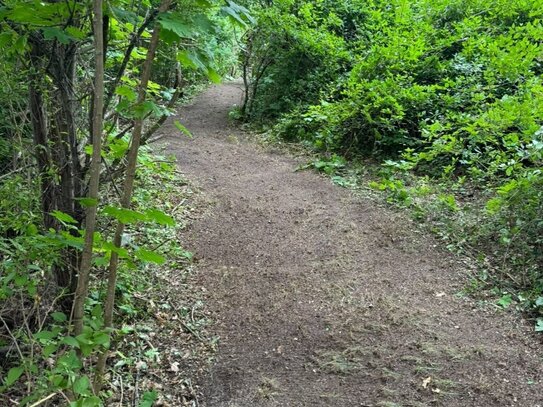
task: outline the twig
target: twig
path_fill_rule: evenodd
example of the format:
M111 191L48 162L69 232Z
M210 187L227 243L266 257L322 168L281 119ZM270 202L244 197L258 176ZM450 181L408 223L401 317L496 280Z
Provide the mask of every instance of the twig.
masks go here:
M20 348L16 338L15 337L4 319L0 316L0 320L3 324L6 329L16 348L20 358L21 358L22 361L24 358L21 348Z
M22 310L24 327L26 328L27 334L29 338L33 338L33 334L31 329L28 323L28 317L24 306L23 305ZM32 361L34 358L34 341L32 341L30 347L30 357ZM31 393L31 382L29 379L27 382L27 389L28 393ZM23 297L22 292L20 292L21 304L24 304L24 300ZM28 374L28 371L25 372Z
M188 199L184 199L180 201L171 211L172 214L174 214L180 206L181 207L187 200Z
M20 167L14 170L0 176L0 180L5 179L3 178L8 178L13 175L23 170L31 167L30 163L29 165L28 163L27 165Z
M64 392L60 391L59 392L68 403L68 405L72 403L72 399L71 401L69 398Z
M124 395L124 387L122 375L119 375L120 381L120 396L119 407L122 407L123 403Z
M29 406L30 407L36 407L50 399L57 395L58 393L54 392L56 393L52 393L44 398L40 400Z
M139 398L139 390L138 386L139 382L139 369L136 369L136 374L134 387L134 391L133 406L136 407L136 404Z
M199 334L199 333L192 328L187 324L185 322L181 321L181 325L190 333L195 336L198 340L204 343L205 341Z
M46 316L50 314L54 309L54 307L58 300L59 300L65 296L65 293L63 289L62 293L54 298L44 315ZM46 321L46 317L41 320L39 312L38 311L38 316L37 314L39 326L38 332L39 331L43 330Z
M121 192L116 184L114 175L110 167L106 161L104 159L104 164L112 185L118 197L122 196Z
M190 378L189 377L186 381L186 382L191 393L194 398L193 400L194 402L195 407L199 407L199 403L198 400L197 395L192 385L192 382Z

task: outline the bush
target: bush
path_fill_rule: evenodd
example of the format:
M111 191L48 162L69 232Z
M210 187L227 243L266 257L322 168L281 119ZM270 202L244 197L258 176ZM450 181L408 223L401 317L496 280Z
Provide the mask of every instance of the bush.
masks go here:
M459 226L464 215L453 194L469 189L461 198L472 196L484 225L473 225L473 235L466 239L493 257L500 269L509 269L509 288L542 293L542 224L543 74L543 0L525 0L510 2L485 0L411 1L396 0L392 2L344 0L337 2L309 0L294 3L284 0L262 11L251 41L262 44L249 64L254 68L269 50L272 54L267 70L262 71L258 89L250 94L253 108L248 114L253 119L278 118L273 133L289 142L300 141L326 155L339 154L349 157L364 156L377 157L396 169L374 184L404 206L414 206L410 188L405 187L401 178L408 172L440 184L442 201L455 209L450 216L457 216ZM277 33L268 41L272 24ZM315 33L317 23L321 32Z

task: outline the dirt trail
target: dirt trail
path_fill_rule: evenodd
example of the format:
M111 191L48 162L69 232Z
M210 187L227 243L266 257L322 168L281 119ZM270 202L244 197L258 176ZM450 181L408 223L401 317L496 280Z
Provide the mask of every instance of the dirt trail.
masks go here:
M164 127L168 151L177 154L181 170L198 185L214 204L210 214L192 225L183 237L183 245L197 253L202 284L209 293L209 305L217 322L216 329L221 338L219 355L204 386L204 397L199 404L210 407L293 406L543 406L543 377L540 347L519 318L491 310L457 295L467 281L462 266L431 237L420 234L409 220L366 199L354 198L349 191L333 185L327 179L309 171L294 172L300 162L289 156L266 151L247 140L228 123L227 112L241 97L240 85L228 84L211 88L188 107L181 109L178 119L194 133L194 139L182 138L171 124Z

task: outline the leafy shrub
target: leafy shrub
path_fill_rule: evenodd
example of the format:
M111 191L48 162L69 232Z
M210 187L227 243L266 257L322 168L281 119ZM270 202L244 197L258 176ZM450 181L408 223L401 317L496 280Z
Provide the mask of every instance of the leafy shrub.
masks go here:
M277 117L297 106L310 104L342 74L347 71L350 55L346 48L345 39L338 34L343 22L333 13L329 11L330 4L311 2L296 2L285 0L277 3L274 7L262 9L257 15L259 24L247 34L248 41L244 63L251 68L251 99L245 113L254 120L264 120Z
M418 203L417 188L405 186L406 173L442 184L431 210L444 211L461 226L466 218L482 221L479 225L471 224L472 235L460 238L490 254L498 268L510 270L502 275L511 290L520 290L535 298L542 293L542 229L543 69L543 1L525 0L512 2L483 0L418 0L370 1L344 0L337 2L310 0L295 3L283 0L263 10L252 41L263 43L249 65L256 67L267 49L273 54L266 71L261 72L259 89L251 93L254 119L278 118L273 133L289 142L300 141L328 156L333 153L349 157L370 156L385 160L386 171L371 186L386 193L390 201L414 208L422 219L426 210ZM471 196L476 207L470 209L476 216L463 212L461 201ZM272 23L279 34L268 41ZM316 22L323 33L314 33Z

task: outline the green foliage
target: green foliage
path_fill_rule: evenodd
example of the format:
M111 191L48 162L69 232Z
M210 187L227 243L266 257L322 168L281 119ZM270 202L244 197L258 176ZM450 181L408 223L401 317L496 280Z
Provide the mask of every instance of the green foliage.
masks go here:
M346 163L345 159L341 157L334 154L328 159L318 159L311 162L305 165L300 167L300 169L304 169L313 168L318 171L322 172L328 175L334 175L338 173L338 171L344 168Z
M389 202L412 209L416 218L431 223L441 236L470 251L485 253L493 267L501 270L495 283L526 299L520 303L531 304L543 291L543 212L542 208L543 120L543 3L539 0L510 2L482 0L346 1L333 2L312 0L297 2L283 0L258 10L258 23L246 40L249 57L245 59L250 69L246 117L256 120L276 119L273 134L291 142L298 141L326 156L339 154L345 157L370 156L384 162L379 178L370 182L370 188L384 192ZM330 167L317 161L319 169Z
M121 320L147 314L135 304L134 293L149 290L149 263L164 265L170 255L184 265L193 255L178 246L172 248L168 239L173 227L178 227L170 214L172 207L154 208L148 205L167 191L160 189L172 183L175 164L145 152L138 155L138 182L146 191L136 191L130 209L118 202L130 144L130 135L138 120L144 121L143 145L174 110L176 102L194 91L198 84L220 81L222 76L235 71L237 30L246 30L254 21L247 9L234 2L180 0L171 5L166 12L158 13L159 2L129 2L122 0L104 2L105 100L104 117L104 138L102 156L101 199L87 198L91 157L95 92L93 85L94 50L92 2L37 2L33 0L9 0L0 3L0 79L3 84L0 94L0 274L0 348L9 352L0 365L0 386L1 400L23 405L50 403L61 405L68 397L72 406L101 406L108 393L94 394L91 382L97 355L106 352L121 333L105 327L103 305L107 266L114 253L120 258L117 305ZM74 334L71 308L75 286L82 273L80 259L86 236L84 221L86 208L98 207L98 228L94 235L90 296L86 300L83 332ZM143 62L147 60L149 41L156 26L160 28L160 44L152 64L152 77L143 93L140 88ZM126 225L121 245L114 243L111 226L117 223ZM157 400L157 392L146 392L139 402L141 406L150 406ZM190 130L177 122L178 129L190 137Z
M332 83L344 72L350 57L344 38L334 32L340 23L337 16L329 12L330 2L322 2L318 5L310 2L279 1L271 8L264 8L257 13L257 26L246 34L247 42L243 63L251 67L251 100L244 113L254 119L265 119L274 118L300 105L305 105L314 101L327 86Z

